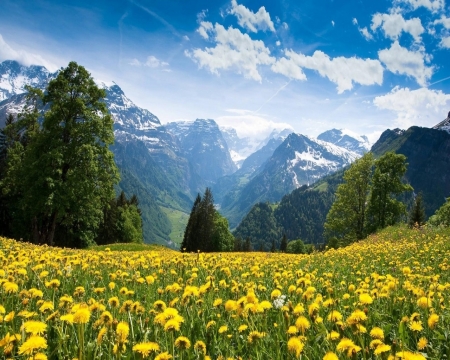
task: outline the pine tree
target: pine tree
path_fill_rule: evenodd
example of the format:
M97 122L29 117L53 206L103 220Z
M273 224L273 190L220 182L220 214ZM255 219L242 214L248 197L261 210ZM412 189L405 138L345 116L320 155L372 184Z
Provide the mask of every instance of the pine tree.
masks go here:
M274 253L276 251L275 240L272 241L271 252Z
M252 250L252 246L250 237L247 237L245 241L244 247L243 251L247 252L251 252Z
M196 236L199 226L199 219L200 205L202 200L200 194L198 194L194 202L187 225L185 229L184 235L180 250L184 252L190 252L199 250L199 244L197 243L198 237Z
M411 227L416 226L421 227L425 222L425 212L423 202L423 197L421 191L416 197L414 203L414 204L410 212L409 220L409 224Z
M235 238L234 247L234 252L239 252L243 251L242 239L239 236Z
M280 251L282 252L286 252L288 243L287 239L286 234L283 234L283 235L280 245Z

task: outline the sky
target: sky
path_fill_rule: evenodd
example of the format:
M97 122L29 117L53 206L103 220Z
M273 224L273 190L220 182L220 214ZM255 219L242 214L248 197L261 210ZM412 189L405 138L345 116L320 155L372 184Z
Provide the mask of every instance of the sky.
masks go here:
M443 0L284 0L276 1L254 0L198 1L174 0L68 0L62 1L40 0L2 0L0 16L0 61L11 59L26 65L37 64L54 71L74 61L86 67L97 80L117 83L132 101L155 114L162 123L200 118L210 118L222 125L236 128L238 135L263 138L273 129L292 128L295 132L313 136L331 128L346 128L375 141L386 128L407 128L413 125L431 127L445 118L450 109L450 4Z

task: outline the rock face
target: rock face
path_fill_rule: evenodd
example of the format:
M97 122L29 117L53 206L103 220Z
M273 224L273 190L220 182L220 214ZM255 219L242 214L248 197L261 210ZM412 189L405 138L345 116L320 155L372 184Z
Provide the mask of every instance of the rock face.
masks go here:
M228 146L218 126L215 121L210 119L206 120L198 119L192 122L175 122L167 124L166 127L178 140L181 146L182 153L192 165L194 169L207 183L211 184L221 177L232 173L237 170L237 167L231 158Z
M328 142L346 149L357 153L362 156L366 152L370 151L370 144L368 138L364 135L360 136L348 130L344 129L333 129L326 131L318 136L317 139Z

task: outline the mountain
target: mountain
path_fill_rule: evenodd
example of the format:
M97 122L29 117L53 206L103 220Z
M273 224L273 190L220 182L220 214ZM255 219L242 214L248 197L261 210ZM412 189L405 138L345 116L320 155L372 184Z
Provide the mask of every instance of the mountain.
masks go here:
M325 141L344 148L350 151L352 151L362 156L362 155L370 150L370 143L368 139L365 135L360 136L347 129L332 129L320 134L317 138L319 140Z
M231 229L236 226L255 203L268 201L277 202L286 194L306 184L312 184L320 178L336 171L349 164L359 157L358 154L330 143L299 134L292 133L278 146L270 158L266 161L252 178L240 189L236 192L231 192L224 197L221 206L222 212L229 220Z
M180 144L183 156L192 164L194 170L206 183L211 184L221 177L232 173L238 169L231 158L228 146L218 126L215 121L210 119L206 120L200 119L190 122L174 122L166 124L166 129L177 137Z
M253 142L248 137L240 138L237 134L236 129L229 127L222 127L221 125L220 130L224 139L227 144L230 154L231 158L239 169L242 163L248 156L254 152L257 145Z

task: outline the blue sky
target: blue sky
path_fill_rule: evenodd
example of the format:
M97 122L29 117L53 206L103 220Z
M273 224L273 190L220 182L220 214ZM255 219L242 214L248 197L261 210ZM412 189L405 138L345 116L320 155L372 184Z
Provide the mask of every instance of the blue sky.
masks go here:
M2 0L0 16L0 60L15 59L25 64L43 64L53 71L73 60L84 66L97 78L106 82L115 81L136 104L151 111L163 122L211 117L221 124L236 127L241 136L264 137L274 127L283 128L289 126L297 132L315 136L328 128L345 128L370 136L373 141L386 128L407 128L412 125L432 126L442 120L450 109L450 5L443 0L346 0L216 1L178 1L162 0L96 1Z

